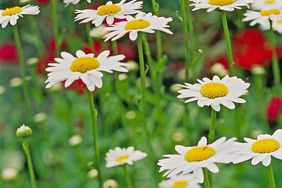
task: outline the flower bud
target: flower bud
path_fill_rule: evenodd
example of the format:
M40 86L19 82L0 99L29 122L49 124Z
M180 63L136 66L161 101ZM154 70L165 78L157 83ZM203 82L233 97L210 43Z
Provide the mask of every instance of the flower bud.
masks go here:
M32 135L32 130L29 126L23 125L21 127L17 129L16 134L16 136L23 139L27 138Z

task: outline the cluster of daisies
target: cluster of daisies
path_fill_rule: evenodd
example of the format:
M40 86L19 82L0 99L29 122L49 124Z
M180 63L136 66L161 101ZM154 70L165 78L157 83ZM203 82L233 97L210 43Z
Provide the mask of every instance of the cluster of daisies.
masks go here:
M261 163L265 166L270 166L272 157L282 160L282 129L276 131L273 135L264 134L257 137L257 139L245 138L245 143L240 143L236 141L236 138L232 138L228 139L225 137L220 138L212 143L208 144L206 137L202 137L196 146L185 146L177 145L175 148L177 154L164 155L164 159L159 160L158 164L161 172L165 172L164 175L170 178L170 179L161 183L161 187L166 188L172 187L191 188L199 187L199 184L204 182L204 170L206 169L213 173L218 173L219 169L216 164L227 164L231 163L235 164L243 162L251 159L252 166Z

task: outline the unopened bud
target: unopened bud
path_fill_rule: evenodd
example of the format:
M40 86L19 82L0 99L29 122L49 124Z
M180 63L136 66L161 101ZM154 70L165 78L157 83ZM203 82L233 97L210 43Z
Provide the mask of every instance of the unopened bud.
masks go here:
M32 135L32 130L29 126L23 125L22 126L18 128L16 132L16 136L23 139L27 138Z

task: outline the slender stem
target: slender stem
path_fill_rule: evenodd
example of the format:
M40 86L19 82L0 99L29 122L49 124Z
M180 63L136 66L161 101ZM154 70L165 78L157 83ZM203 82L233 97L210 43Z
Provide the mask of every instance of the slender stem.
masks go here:
M100 155L99 144L97 128L97 111L95 108L95 106L92 92L88 90L87 89L87 94L88 98L90 111L92 124L92 128L93 144L95 155L95 162L98 173L98 178L99 188L102 188L102 178L100 164Z
M23 93L24 97L27 107L27 112L30 113L31 104L30 100L30 96L28 87L27 78L27 73L25 64L24 59L21 43L19 35L18 27L17 24L16 25L11 28L13 28L13 32L17 49L18 57L19 57L20 69L21 74L23 83Z
M86 34L90 49L93 51L94 54L94 49L95 51L93 44L94 41L93 40L91 36L90 35L91 27L91 23L86 23L85 26ZM82 1L84 2L84 6L86 10L88 7L87 1L86 0Z
M157 49L157 58L160 64L160 61L162 57L163 53L162 40L161 32L159 31L156 32ZM158 8L159 10L158 6L158 2L157 4L156 0L152 0L152 5L154 14L157 15L158 15L158 11L159 13Z
M122 166L124 173L125 179L127 184L127 188L133 188L134 187L132 181L132 180L129 174L126 166L124 166L126 165Z
M38 52L38 55L43 55L45 49L43 41L41 36L40 29L38 22L39 21L35 18L37 17L30 16L32 17L28 17L30 18L32 30L33 30L35 35L37 39L36 43L36 47Z
M274 177L272 166L271 164L267 167L266 167L268 179L270 184L270 188L276 188Z
M118 45L116 40L114 41L112 41L112 45L113 53L114 55L118 55L119 51L118 53Z
M153 164L155 163L154 158L154 152L152 144L151 135L145 119L146 115L146 108L145 104L146 92L146 80L145 67L143 50L143 46L142 42L143 38L143 34L141 32L138 37L137 42L138 51L140 68L141 82L141 108L142 122L146 138L147 144L148 144L149 154L151 161ZM156 183L155 173L153 173L154 175L154 180ZM155 168L155 164L154 166L154 170L156 170Z
M195 50L196 46L195 43L195 39L194 30L192 17L189 3L191 1L187 0L186 0L187 2L186 7L185 5L186 11L188 25L189 35L190 51L189 49L191 58L193 61L195 54Z
M25 153L28 166L29 173L31 182L32 188L37 188L37 185L35 177L34 170L31 158L29 144L27 140L25 140L22 145L24 152Z
M211 188L211 186L209 178L209 173L205 168L204 173L204 188Z
M216 125L216 110L215 112L212 108L211 113L211 123L208 137L209 143L213 142L214 141Z
M59 53L60 48L59 50L60 43L59 40L59 27L58 23L57 6L57 0L51 0L51 13L53 25L53 31L55 42L55 50L56 54L60 54Z
M189 76L189 62L190 64L189 55L189 46L188 41L189 39L188 26L186 14L186 7L185 0L180 0L181 10L182 22L184 33L184 37L185 43L184 41L185 47L185 79L188 80Z
M230 75L233 75L234 73L233 59L233 55L230 36L228 25L226 14L225 10L224 12L223 10L221 15L222 17L222 21L225 37L226 45L227 49L227 53L229 66L229 71Z
M274 77L274 87L279 88L277 87L281 87L281 82L280 71L278 59L277 55L276 46L276 40L275 33L273 29L273 24L271 20L270 22L270 31L271 35L272 49L272 57L273 65L272 65Z

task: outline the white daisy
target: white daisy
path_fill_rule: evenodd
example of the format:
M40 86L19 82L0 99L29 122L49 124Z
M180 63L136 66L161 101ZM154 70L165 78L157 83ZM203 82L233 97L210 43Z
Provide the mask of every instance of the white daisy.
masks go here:
M227 74L222 80L218 76L214 76L213 79L205 78L198 80L199 83L194 84L190 84L186 83L181 87L186 88L178 91L181 94L177 97L187 99L185 102L186 103L194 101L197 101L198 106L202 107L206 106L210 106L216 111L220 111L221 107L220 106L221 104L230 109L235 109L235 103L245 103L246 101L240 98L243 94L247 93L247 88L251 85L245 82L241 79L240 79L235 76L230 78Z
M104 36L106 42L107 41L111 39L113 41L118 39L122 37L126 34L129 33L129 37L132 41L136 40L138 36L138 32L154 33L156 29L157 30L165 32L169 34L174 34L168 29L169 27L168 23L172 21L172 18L158 17L150 13L144 14L146 13L139 13L135 17L129 16L127 16L127 21L120 22L110 27L104 29L110 33Z
M252 8L257 10L270 9L280 8L281 10L282 6L282 1L280 0L257 0L255 1L251 4L251 6Z
M147 155L147 154L143 152L136 150L131 146L132 147L124 148L117 147L114 149L112 149L107 152L106 157L106 167L108 168L116 166L120 166L126 164L131 165L136 161L140 160L148 156Z
M79 0L64 0L64 2L68 7L69 4L73 4L74 5L79 3L81 1ZM88 3L91 3L91 0L87 0Z
M24 15L35 15L39 14L40 11L38 6L35 6L27 5L23 7L21 7L17 6L9 8L3 9L5 10L0 10L0 23L2 26L2 28L5 28L9 23L12 25L16 25L18 19Z
M113 73L113 71L125 72L129 71L125 68L126 64L121 62L125 57L124 55L110 56L110 51L105 51L100 54L96 57L91 53L86 55L83 51L79 50L76 53L76 57L66 52L61 53L62 58L57 58L54 60L58 63L53 63L49 64L49 66L46 70L48 73L48 78L46 81L47 85L46 88L50 88L59 82L65 81L65 87L69 87L75 80L81 79L90 91L94 91L96 87L101 88L103 84L102 80L103 72Z
M281 17L277 19L274 19L272 23L273 23L273 29L281 34L282 34L282 17Z
M175 176L167 180L162 181L159 185L160 188L200 188L199 182L197 180L192 174L187 174L189 175L181 175Z
M143 2L135 0L133 0L127 3L124 2L127 0L123 0L119 3L113 5L112 1L108 1L105 5L100 6L97 10L88 9L84 10L76 10L77 17L76 15L75 20L76 21L82 21L79 23L93 22L91 23L96 25L94 26L98 26L101 25L106 19L107 24L111 25L114 23L114 19L116 18L118 19L122 19L126 18L126 15L130 15L140 13L139 9L141 9L143 5Z
M203 168L206 168L213 173L218 173L219 171L218 166L217 168L216 163L222 163L226 164L234 161L233 157L234 153L238 150L238 143L235 142L236 138L227 139L223 137L217 140L211 144L207 144L207 137L202 137L199 142L197 146L187 147L181 146L179 145L174 148L179 153L177 154L164 155L165 159L159 160L158 164L160 167L160 172L166 171L164 176L172 177L181 174L187 174L193 172L197 180L201 183L204 181Z
M276 19L280 17L282 12L281 10L276 8L277 9L264 9L260 11L257 11L249 10L243 15L245 16L243 20L244 21L250 21L250 26L255 26L253 25L259 24L265 28L270 28L270 20L272 20Z
M236 9L241 9L241 7L249 7L249 4L255 1L253 0L189 0L193 2L190 6L194 6L193 11L195 11L201 9L207 9L208 12L215 11L213 10L219 9L225 11L233 11Z
M253 164L251 165L256 165L261 162L265 166L269 166L271 162L271 157L274 157L278 159L282 160L282 129L278 129L273 135L263 134L265 135L260 135L255 139L245 138L246 143L242 143L240 151L238 155L234 161L234 163L238 163L252 159L251 163Z

